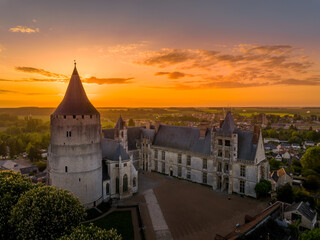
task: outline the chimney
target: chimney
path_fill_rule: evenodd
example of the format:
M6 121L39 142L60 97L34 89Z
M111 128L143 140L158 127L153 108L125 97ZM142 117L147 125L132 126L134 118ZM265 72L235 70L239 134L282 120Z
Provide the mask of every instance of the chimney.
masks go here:
M224 120L220 120L220 127L221 129L224 122Z
M155 133L157 133L161 124L161 122L160 121L156 121L155 124Z
M201 122L200 125L199 129L200 127L200 138L205 138L206 133L208 126L207 122Z
M253 136L253 144L257 144L259 139L260 129L261 128L257 125L254 125Z

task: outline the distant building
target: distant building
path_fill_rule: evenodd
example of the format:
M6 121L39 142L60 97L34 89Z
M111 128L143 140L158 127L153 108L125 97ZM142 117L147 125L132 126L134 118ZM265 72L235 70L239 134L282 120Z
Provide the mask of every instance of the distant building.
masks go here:
M284 217L294 223L299 220L301 221L299 225L299 230L303 231L307 229L311 230L316 227L317 221L317 212L310 207L307 203L301 201L301 202L292 205L286 208L284 212Z
M275 190L279 187L283 186L287 183L290 183L288 184L292 185L293 180L292 176L289 175L284 168L279 168L281 169L271 172L270 177L271 182L272 186L272 189Z
M12 170L15 172L19 172L23 175L29 176L29 174L36 174L39 172L38 167L30 164L31 165L26 165L20 164L12 160L3 160L5 161L0 161L0 169L3 170Z
M315 143L312 141L306 141L305 140L304 145L305 150L306 148L315 146Z

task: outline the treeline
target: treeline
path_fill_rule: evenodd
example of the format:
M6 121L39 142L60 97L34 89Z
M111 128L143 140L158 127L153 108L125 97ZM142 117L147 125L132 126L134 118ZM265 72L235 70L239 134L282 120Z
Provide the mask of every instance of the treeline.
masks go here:
M294 127L292 126L288 129L277 129L279 130L271 129L263 129L262 133L264 138L276 138L280 140L288 141L290 144L294 143L298 143L301 144L305 141L309 141L320 142L320 132L311 129L309 130L298 130Z
M14 157L22 153L26 152L31 160L36 160L41 158L40 149L47 149L49 145L50 137L50 129L49 122L44 122L40 119L35 119L31 117L25 117L24 119L20 119L16 116L12 115L2 114L0 117L0 123L2 127L7 127L2 131L0 133L0 156L7 156Z

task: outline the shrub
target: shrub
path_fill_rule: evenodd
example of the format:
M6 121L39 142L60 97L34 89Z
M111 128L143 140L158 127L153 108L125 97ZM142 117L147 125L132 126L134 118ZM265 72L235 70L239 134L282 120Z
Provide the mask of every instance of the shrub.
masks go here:
M112 229L107 231L107 230L99 228L100 227L95 226L91 223L89 226L81 225L74 229L72 233L69 235L64 236L59 239L60 240L80 240L78 239L85 240L93 240L91 239L100 240L120 240L122 239L121 235L118 235L116 230Z
M16 239L55 239L67 234L71 233L72 228L78 226L85 216L85 210L79 200L74 197L71 193L65 190L59 189L49 186L40 186L42 187L35 188L28 191L22 196L13 208L9 222L15 231L15 235Z
M289 183L288 183L283 186L278 188L277 191L277 199L284 202L291 203L294 201L294 195L292 187Z
M270 181L262 179L259 183L257 183L255 187L255 191L257 195L258 198L263 197L267 197L269 195L269 191L270 192L272 187Z

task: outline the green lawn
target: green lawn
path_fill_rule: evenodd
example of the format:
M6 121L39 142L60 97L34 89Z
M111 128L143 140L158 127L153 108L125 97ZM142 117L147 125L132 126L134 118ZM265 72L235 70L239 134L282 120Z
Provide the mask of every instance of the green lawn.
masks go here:
M117 229L117 232L122 235L122 239L125 240L129 240L134 239L134 233L131 214L131 211L115 211L104 217L92 222L95 225L101 228L108 230L112 228Z

